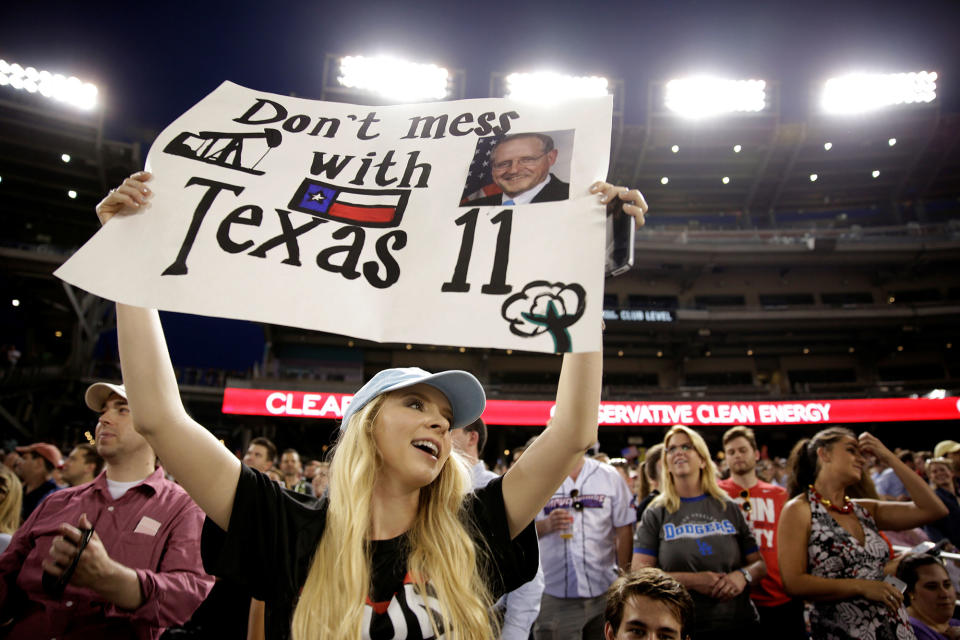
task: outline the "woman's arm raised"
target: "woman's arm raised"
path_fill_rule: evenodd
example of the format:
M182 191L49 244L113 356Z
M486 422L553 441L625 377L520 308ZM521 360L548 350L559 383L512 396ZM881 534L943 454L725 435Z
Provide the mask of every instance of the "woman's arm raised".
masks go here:
M117 304L118 338L122 372L136 430L148 441L166 469L172 474L207 515L224 530L228 525L241 464L211 433L188 416L183 406L157 311ZM114 216L134 213L146 202L151 193L145 183L151 178L150 173L138 172L126 180L97 206L97 213L103 225Z
M602 352L564 354L557 394L555 414L546 428L511 469L504 476L503 491L511 537L519 534L533 519L585 452L597 440L598 420L602 373ZM624 201L624 212L634 217L638 226L643 224L647 206L639 191L598 182L591 186L591 192L599 195L600 202L608 204L618 197Z
M911 499L911 502L900 502L863 500L857 501L870 510L880 529L897 531L909 529L933 522L948 515L948 509L922 477L907 466L878 439L867 431L858 436L861 449L871 453L892 468L907 490Z

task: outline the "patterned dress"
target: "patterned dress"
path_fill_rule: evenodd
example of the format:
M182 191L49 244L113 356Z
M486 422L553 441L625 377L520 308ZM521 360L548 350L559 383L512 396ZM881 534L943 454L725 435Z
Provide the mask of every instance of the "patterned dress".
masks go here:
M833 518L825 507L814 499L812 492L808 492L811 514L811 528L808 547L808 572L814 576L837 579L844 578L884 580L883 568L889 557L889 548L879 533L874 519L866 509L854 503L854 511L866 536L862 545ZM812 635L817 640L916 640L903 606L895 616L883 603L862 598L815 602L808 605Z

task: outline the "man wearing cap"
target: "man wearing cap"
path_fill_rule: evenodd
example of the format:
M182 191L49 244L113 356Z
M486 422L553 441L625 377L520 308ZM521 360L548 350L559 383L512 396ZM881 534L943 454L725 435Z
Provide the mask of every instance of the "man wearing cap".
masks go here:
M960 491L960 443L950 440L945 440L940 442L935 446L933 458L945 458L951 461L953 466L954 480L958 491Z
M104 470L93 482L55 492L45 499L15 534L6 552L0 555L0 620L11 621L6 639L49 638L94 639L133 638L156 640L166 627L185 622L211 589L213 579L201 571L199 540L203 519L202 512L178 485L165 479L162 468L156 467L156 456L146 440L135 431L123 386L97 382L86 391L86 404L100 415L96 428L96 448L105 461ZM50 587L75 563L73 573L60 595ZM85 545L81 529L94 529Z
M61 453L56 446L46 443L35 443L28 446L17 447L16 450L21 456L17 463L17 474L23 483L24 496L22 506L22 517L25 521L41 501L59 488L53 480L53 471L61 466L63 462Z
M544 586L544 577L542 567L538 567L536 578L503 596L497 604L497 608L503 610L503 619L500 640L527 640L539 612ZM471 466L471 476L474 489L484 487L499 476L488 469L480 457L487 441L487 430L484 421L478 418L473 423L453 432L453 444Z

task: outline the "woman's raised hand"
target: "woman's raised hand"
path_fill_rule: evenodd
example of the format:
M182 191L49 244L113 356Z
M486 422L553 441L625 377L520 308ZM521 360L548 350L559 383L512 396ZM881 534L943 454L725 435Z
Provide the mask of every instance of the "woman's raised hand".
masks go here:
M859 435L858 440L859 445L862 452L869 453L883 461L888 461L892 458L896 457L876 436L868 432L864 432Z
M112 217L127 207L135 211L145 204L152 193L145 183L152 178L152 173L141 171L133 174L129 177L115 189L111 190L108 194L96 207L96 212L102 225L106 224Z
M625 187L612 185L601 180L591 185L589 192L599 194L601 203L608 204L618 197L624 201L623 211L633 217L637 228L645 225L645 215L649 208L643 196L639 190L635 189L630 190Z

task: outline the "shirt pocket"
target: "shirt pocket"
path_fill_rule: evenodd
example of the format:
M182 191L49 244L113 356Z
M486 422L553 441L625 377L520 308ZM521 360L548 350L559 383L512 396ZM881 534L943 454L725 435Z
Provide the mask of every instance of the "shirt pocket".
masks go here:
M108 551L112 559L133 569L157 570L166 542L166 537L162 535L151 535L142 533L128 532L119 537Z

